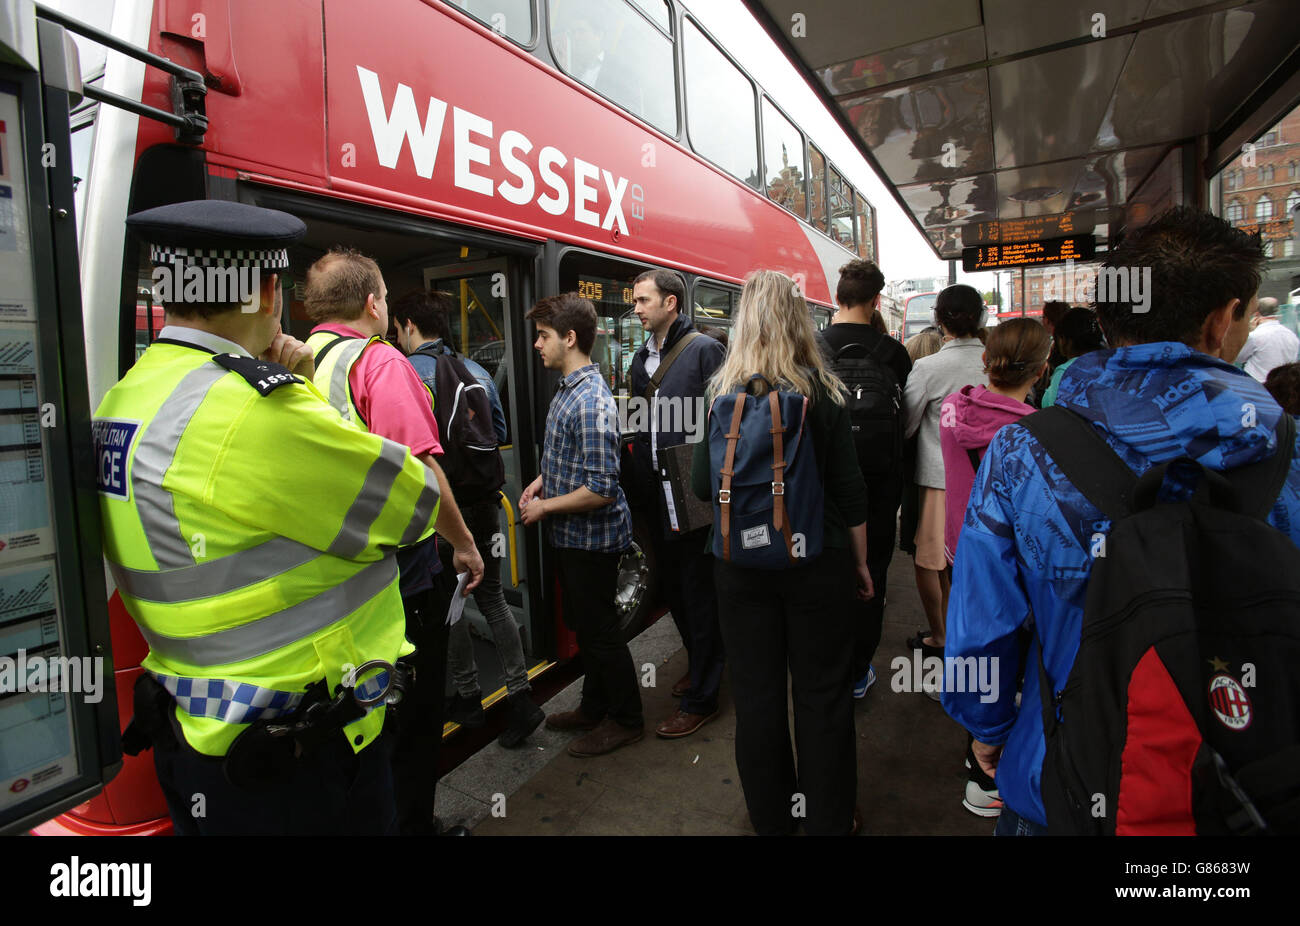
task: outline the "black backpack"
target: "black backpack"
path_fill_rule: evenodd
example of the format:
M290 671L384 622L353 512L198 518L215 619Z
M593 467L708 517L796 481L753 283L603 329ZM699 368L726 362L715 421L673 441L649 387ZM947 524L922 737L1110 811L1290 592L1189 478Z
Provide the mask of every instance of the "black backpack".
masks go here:
M492 500L505 482L504 466L494 428L491 404L486 388L478 381L455 353L424 345L414 353L436 358L434 411L444 455L439 461L459 503L463 505Z
M901 473L903 441L902 420L902 390L896 374L880 354L888 345L883 336L871 350L861 343L846 344L834 353L829 366L848 388L847 403L856 453L864 478L884 478Z
M1285 413L1278 428L1279 450L1267 459L1221 474L1188 459L1155 465L1138 478L1086 420L1056 405L1021 419L1063 473L1113 524L1109 534L1092 536L1094 563L1087 591L1078 654L1064 687L1053 692L1039 650L1038 671L1046 745L1040 789L1051 834L1160 835L1294 834L1300 831L1300 548L1265 521L1290 472L1295 436L1295 421ZM1185 502L1156 502L1170 467L1187 467L1199 477L1195 494Z

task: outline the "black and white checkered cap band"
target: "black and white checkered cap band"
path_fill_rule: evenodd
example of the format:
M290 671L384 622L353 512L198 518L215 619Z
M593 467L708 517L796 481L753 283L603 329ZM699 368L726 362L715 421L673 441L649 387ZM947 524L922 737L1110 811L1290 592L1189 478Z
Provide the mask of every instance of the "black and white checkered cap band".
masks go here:
M188 266L211 267L255 267L274 270L287 268L289 264L287 249L206 249L174 247L153 245L151 249L151 263L168 265L178 261Z

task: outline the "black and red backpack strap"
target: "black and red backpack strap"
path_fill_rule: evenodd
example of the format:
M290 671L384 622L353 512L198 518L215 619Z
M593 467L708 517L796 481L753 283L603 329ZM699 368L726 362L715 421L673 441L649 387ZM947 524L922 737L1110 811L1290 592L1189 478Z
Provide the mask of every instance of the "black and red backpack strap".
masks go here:
M1026 416L1018 422L1029 430L1064 476L1074 486L1113 523L1129 514L1138 477L1085 418L1055 404ZM1045 735L1050 738L1057 726L1056 699L1045 664L1041 635L1036 634L1038 673L1042 715Z
M1292 468L1296 432L1295 419L1284 411L1277 427L1278 448L1271 456L1251 464L1228 471L1224 474L1236 489L1240 512L1264 521L1279 497Z

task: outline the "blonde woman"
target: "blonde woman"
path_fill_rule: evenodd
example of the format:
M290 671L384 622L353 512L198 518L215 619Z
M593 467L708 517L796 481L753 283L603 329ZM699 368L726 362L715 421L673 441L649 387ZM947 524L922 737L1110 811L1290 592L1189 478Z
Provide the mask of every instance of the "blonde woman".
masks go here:
M715 559L718 607L737 716L736 759L752 823L760 835L791 835L799 821L792 813L796 794L804 795L804 831L811 835L840 835L856 832L856 759L851 670L854 637L854 598L868 600L874 592L866 562L866 490L856 457L840 380L829 370L817 346L809 310L792 279L773 271L758 271L746 279L725 360L710 382L709 399L741 389L757 373L781 390L799 393L810 400L806 421L824 487L823 553L784 570L758 570ZM702 442L693 453L693 489L701 499L711 499L713 479L721 465ZM793 693L797 770L791 747L786 696L788 671ZM748 388L765 389L761 381Z

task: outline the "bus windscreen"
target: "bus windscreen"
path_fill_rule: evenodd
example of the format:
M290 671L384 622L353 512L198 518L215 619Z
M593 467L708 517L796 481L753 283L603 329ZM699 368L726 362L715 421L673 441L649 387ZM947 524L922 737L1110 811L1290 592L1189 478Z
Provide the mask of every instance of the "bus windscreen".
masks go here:
M903 337L904 341L919 333L926 328L934 324L933 312L937 296L936 292L913 296L908 299L905 306L905 313Z

